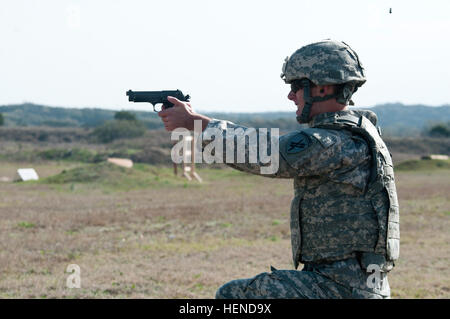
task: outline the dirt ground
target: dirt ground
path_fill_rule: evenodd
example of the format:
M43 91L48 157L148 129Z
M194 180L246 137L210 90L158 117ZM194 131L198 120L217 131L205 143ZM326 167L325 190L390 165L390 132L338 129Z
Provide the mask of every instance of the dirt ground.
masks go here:
M0 182L0 298L213 298L217 288L229 280L250 277L269 270L271 265L279 269L292 269L289 224L289 209L292 196L292 180L278 180L243 174L232 170L205 169L198 172L206 181L201 185L195 182L174 185L166 184L127 191L116 191L93 184L65 184L57 186L33 182L22 183ZM450 192L450 170L429 172L400 172L396 174L401 212L401 258L389 277L393 298L450 298L450 243L450 204L447 197ZM67 288L66 282L69 275L66 271L69 264L77 264L80 268L81 288ZM66 164L44 163L34 165L42 178L68 168ZM0 176L12 176L18 164L2 162L0 166Z

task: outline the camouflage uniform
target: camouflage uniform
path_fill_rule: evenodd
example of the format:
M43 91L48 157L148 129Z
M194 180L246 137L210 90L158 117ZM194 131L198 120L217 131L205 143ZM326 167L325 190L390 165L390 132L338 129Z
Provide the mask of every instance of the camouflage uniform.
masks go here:
M394 180L392 159L376 128L376 116L373 112L344 110L337 112L319 114L310 119L308 128L286 134L279 138L279 170L267 177L294 178L294 197L292 201L290 221L293 263L296 269L301 262L305 265L302 270L278 270L272 268L270 273L263 273L249 279L234 280L221 287L216 294L216 298L390 298L390 290L387 276L399 254L399 212ZM314 78L317 85L346 83L346 89L335 99L348 101L358 86L365 82L360 63L355 53L345 44L325 41L316 46L298 50L283 66L283 75L287 83L296 79L289 72ZM346 52L341 60L342 72L311 74L316 62L323 68L322 58L333 57L330 61L335 62L335 52ZM248 156L251 148L261 148L257 143L245 143L246 162L227 165L252 174L261 174L261 166L268 166L260 161L249 163ZM219 129L215 139L223 139L223 145L227 145L227 130L241 128L244 132L249 129L227 121L212 120L206 129ZM305 93L305 104L311 104L315 101ZM300 65L291 60L300 52ZM378 272L375 279L371 271L375 268ZM229 158L225 148L223 154L224 159ZM210 141L203 139L203 147ZM235 146L232 154L237 158ZM305 118L309 118L308 110ZM329 80L338 77L336 81Z

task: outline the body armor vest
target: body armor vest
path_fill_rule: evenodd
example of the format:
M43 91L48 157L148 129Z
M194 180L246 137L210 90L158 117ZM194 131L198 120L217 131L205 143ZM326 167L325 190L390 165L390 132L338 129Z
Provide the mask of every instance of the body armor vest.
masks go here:
M313 119L312 126L300 132L318 140L326 148L334 144L337 130L345 130L351 136L361 138L367 143L371 157L370 166L363 170L368 175L364 182L357 172L352 177L352 171L335 173L328 176L316 176L294 177L295 196L291 204L291 236L294 265L297 269L299 262L328 262L357 256L364 270L370 264L379 264L382 272L391 270L399 255L399 212L392 160L389 151L372 121L377 118L374 113L363 116L364 112L340 111L340 112L319 114ZM349 186L348 180L353 182ZM358 189L359 178L361 182Z

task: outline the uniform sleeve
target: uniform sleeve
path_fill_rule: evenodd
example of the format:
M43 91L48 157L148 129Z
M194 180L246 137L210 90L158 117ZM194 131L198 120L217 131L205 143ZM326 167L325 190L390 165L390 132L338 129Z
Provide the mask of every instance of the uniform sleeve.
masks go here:
M339 135L321 132L329 130L311 129L289 133L280 137L277 129L255 129L237 125L231 122L213 119L208 125L202 135L202 142L204 159L208 163L209 154L214 154L213 160L209 159L211 163L216 162L222 163L239 170L268 177L291 178L298 176L305 176L329 174L347 165L355 165L357 159L347 152L344 156L340 151L345 148ZM352 144L346 147L351 148Z

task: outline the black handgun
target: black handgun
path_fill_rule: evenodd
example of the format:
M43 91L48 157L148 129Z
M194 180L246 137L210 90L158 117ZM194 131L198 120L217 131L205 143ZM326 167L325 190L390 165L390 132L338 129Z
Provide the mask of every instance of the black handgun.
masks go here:
M189 102L190 96L188 95L185 96L180 90L175 90L153 91L134 91L130 90L125 93L129 97L129 101L136 102L148 102L152 104L154 112L158 112L163 109L173 107L173 103L169 102L167 99L168 95L174 97L181 101ZM162 104L163 108L158 105Z

